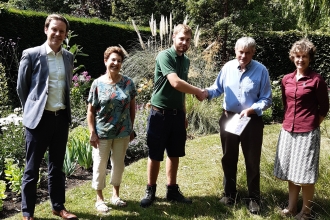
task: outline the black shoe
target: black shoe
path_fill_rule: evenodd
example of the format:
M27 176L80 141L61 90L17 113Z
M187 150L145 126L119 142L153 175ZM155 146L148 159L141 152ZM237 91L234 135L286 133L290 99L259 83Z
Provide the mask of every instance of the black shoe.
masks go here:
M191 204L192 202L193 201L189 199L184 197L177 184L173 185L170 185L172 186L167 185L167 189L166 198L168 201L174 201L184 203Z
M141 207L145 208L149 206L153 203L155 199L156 187L158 185L147 185L146 193L143 199L141 200L140 205Z

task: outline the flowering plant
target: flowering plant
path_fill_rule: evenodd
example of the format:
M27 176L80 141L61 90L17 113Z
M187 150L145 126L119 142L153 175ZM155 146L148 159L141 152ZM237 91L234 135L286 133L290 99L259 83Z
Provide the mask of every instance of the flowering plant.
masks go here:
M71 99L72 108L73 122L74 127L76 123L79 124L80 119L85 118L86 114L86 105L88 93L92 82L91 76L87 74L89 73L86 71L84 71L79 74L77 73L73 76L72 81L72 85L70 93Z
M89 73L87 71L83 71L79 76L79 74L75 74L72 79L73 86L75 87L79 87L85 89L89 88L91 84L91 76L87 74Z
M4 163L5 158L12 158L16 161L20 161L20 165L22 165L24 161L25 154L25 150L24 145L25 147L24 128L22 122L22 108L18 108L14 109L14 113L9 113L10 111L8 106L0 106L0 114L6 115L6 117L0 119L0 131L1 129L0 137L0 141L1 145L0 150L0 176L2 176L5 168Z
M78 101L82 98L83 98L87 95L92 82L91 77L88 73L89 72L85 71L79 74L75 74L72 79L72 84L73 86L71 90L71 96L73 100L72 100L73 102Z
M139 84L137 90L138 94L136 98L137 105L138 104L146 104L150 101L153 90L153 80L151 79L143 78Z

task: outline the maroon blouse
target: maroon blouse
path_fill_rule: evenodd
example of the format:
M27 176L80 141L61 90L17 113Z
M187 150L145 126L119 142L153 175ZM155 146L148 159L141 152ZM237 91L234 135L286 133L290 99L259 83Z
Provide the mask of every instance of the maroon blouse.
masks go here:
M308 74L297 81L296 78L296 71L292 73L288 74L283 77L281 86L282 92L282 98L284 106L284 110L283 129L289 132L294 132L298 133L303 132L307 132L313 130L319 126L319 116L326 116L328 112L329 108L329 101L327 84L324 80L321 75L311 70L309 70Z

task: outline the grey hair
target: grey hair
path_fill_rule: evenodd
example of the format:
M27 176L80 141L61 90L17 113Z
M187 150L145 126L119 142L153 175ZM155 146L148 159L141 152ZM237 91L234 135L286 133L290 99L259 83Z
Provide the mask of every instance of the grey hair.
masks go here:
M251 37L243 37L239 39L238 39L235 46L235 49L238 49L240 47L245 48L243 49L248 48L254 49L252 50L255 51L256 49L256 44L255 40Z

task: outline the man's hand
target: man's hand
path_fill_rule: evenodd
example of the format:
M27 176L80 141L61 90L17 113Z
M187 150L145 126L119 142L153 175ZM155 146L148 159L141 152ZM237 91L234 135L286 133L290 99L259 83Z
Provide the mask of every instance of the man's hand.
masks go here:
M201 94L197 94L195 95L198 100L201 101L205 100L208 96L208 91L204 89L201 89L202 94L201 92Z
M255 109L249 108L244 110L240 113L240 118L244 117L243 116L247 117L251 115L252 114L256 114L254 110Z

